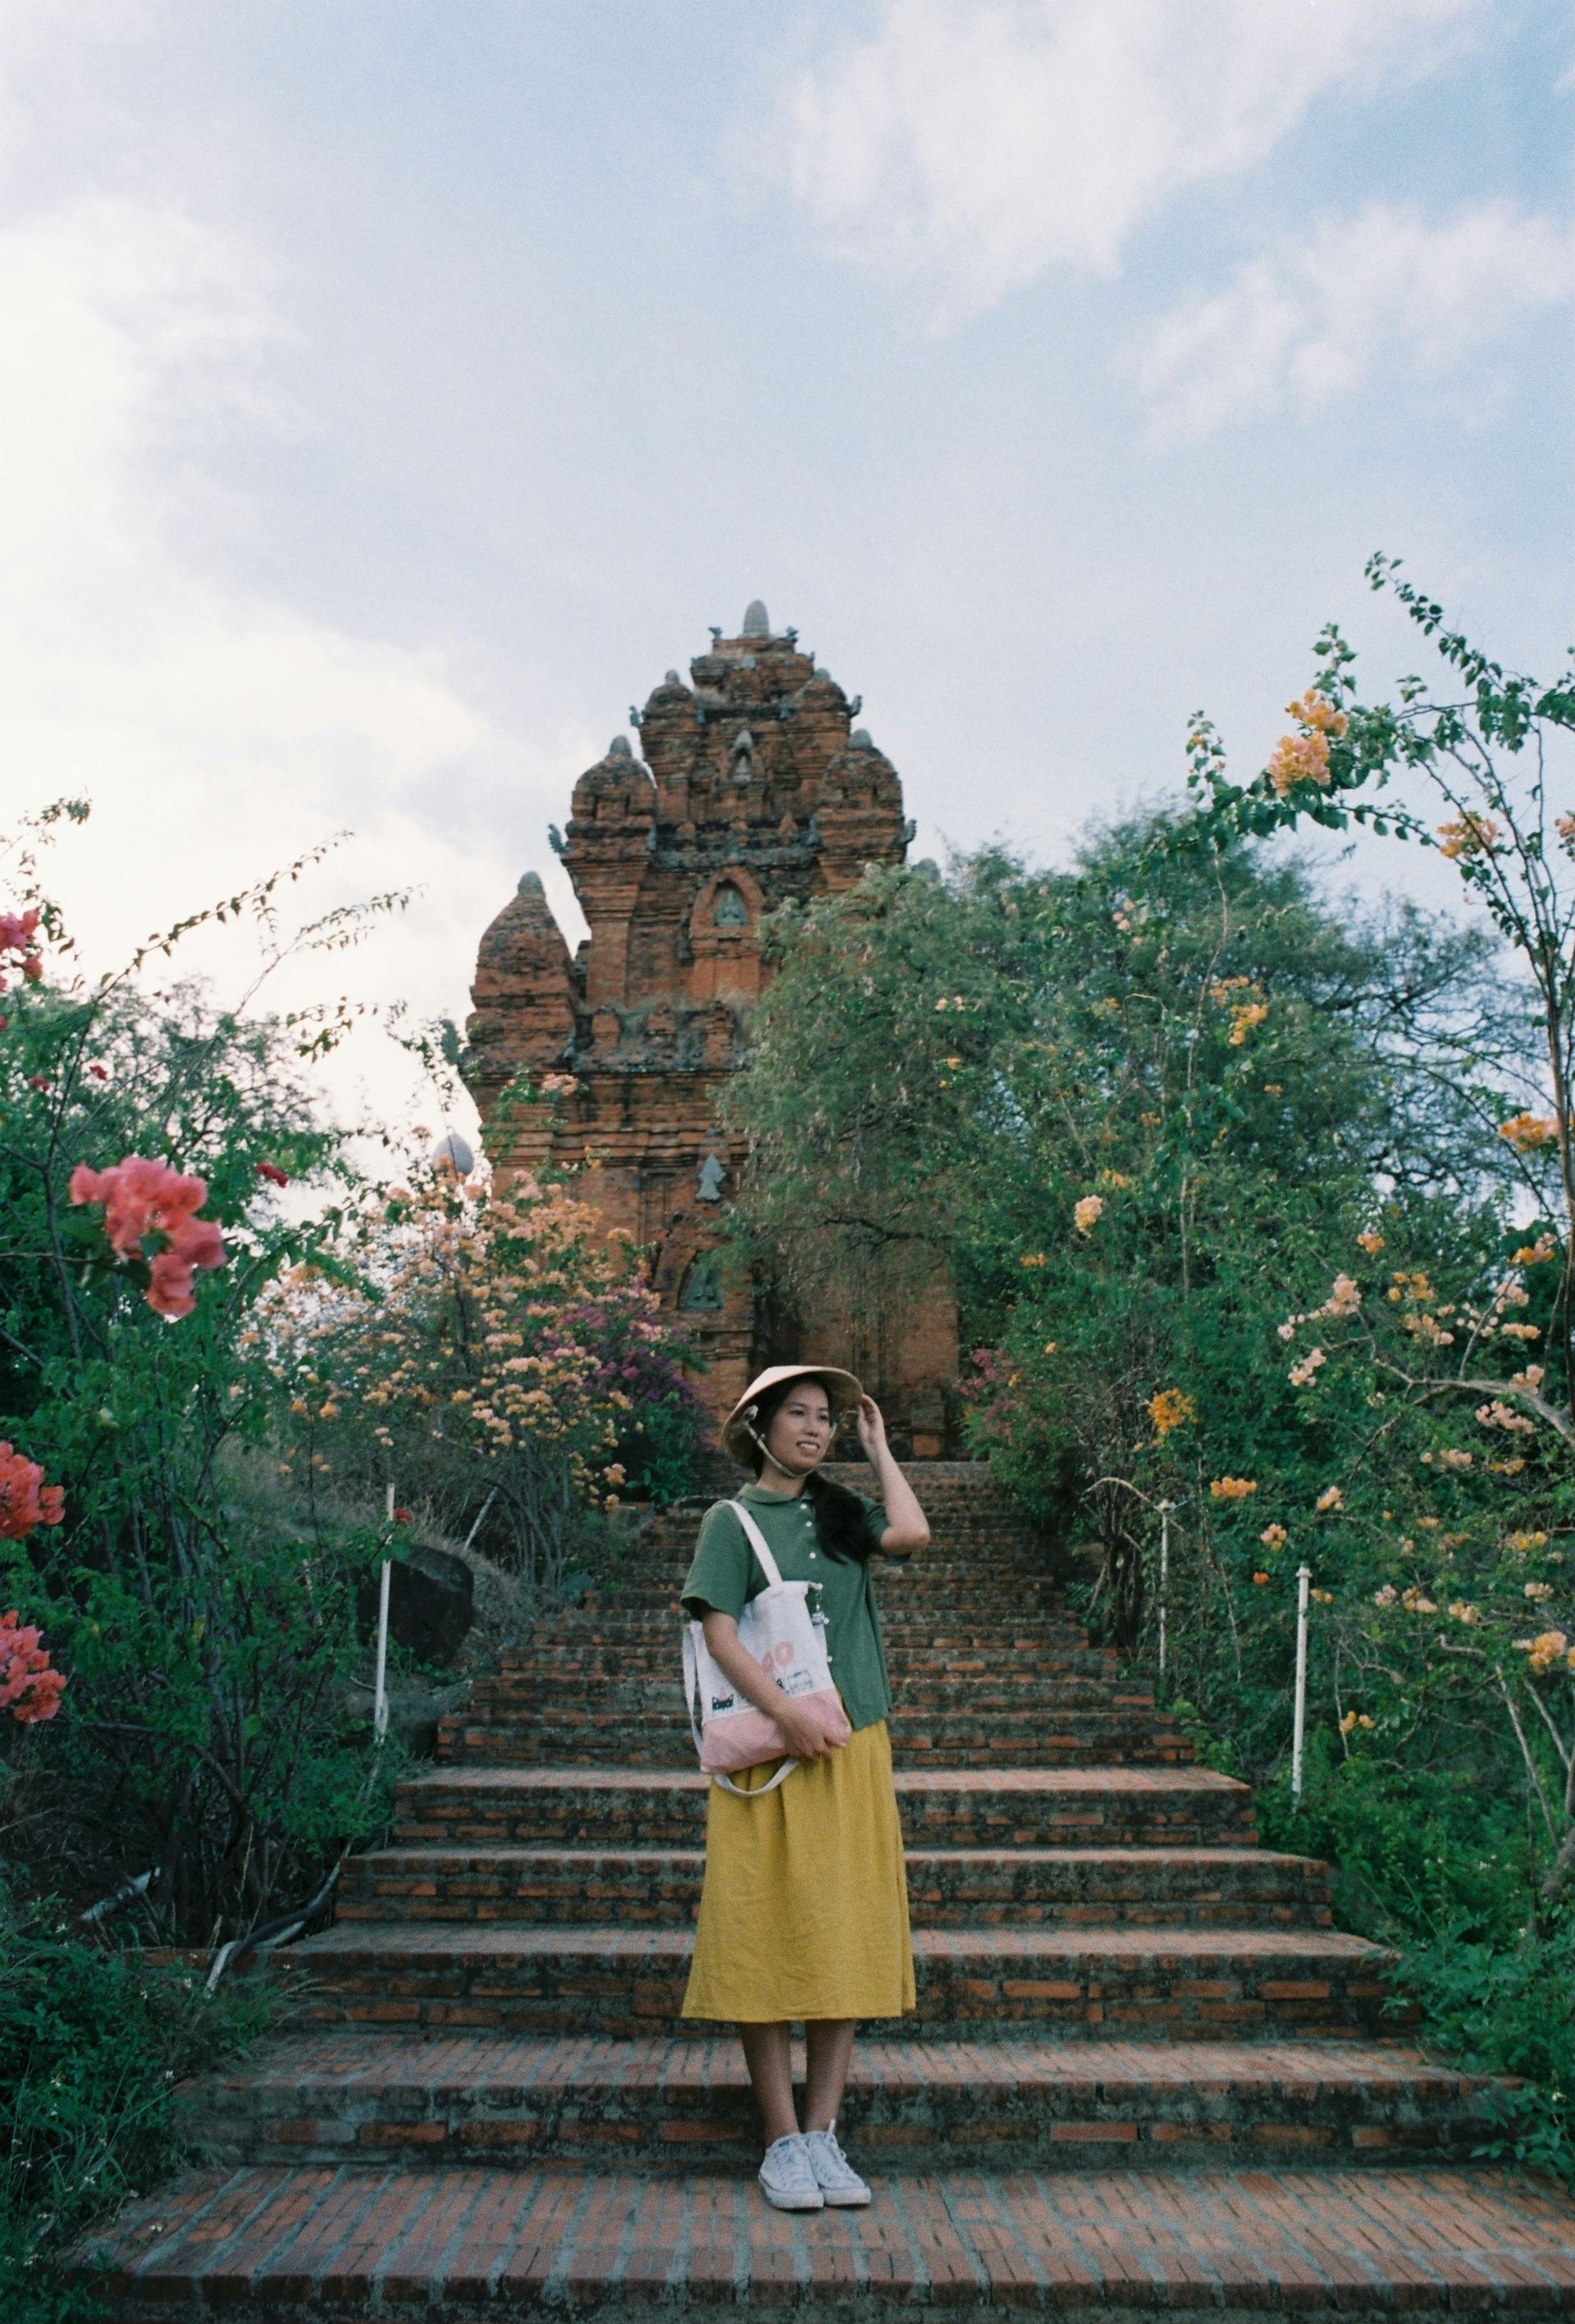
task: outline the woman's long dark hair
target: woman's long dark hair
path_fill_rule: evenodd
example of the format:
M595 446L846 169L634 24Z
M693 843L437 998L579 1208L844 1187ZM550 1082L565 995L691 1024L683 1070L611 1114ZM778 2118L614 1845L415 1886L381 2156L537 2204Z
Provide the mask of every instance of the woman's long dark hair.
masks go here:
M858 1496L817 1471L806 1477L802 1490L812 1504L818 1543L828 1555L842 1562L866 1563L872 1551L863 1505ZM751 1425L756 1437L764 1440L773 1419L790 1393L809 1380L824 1388L831 1400L831 1385L817 1375L808 1373L778 1384L761 1396L757 1415ZM757 1480L765 1467L765 1456L758 1444L751 1452Z

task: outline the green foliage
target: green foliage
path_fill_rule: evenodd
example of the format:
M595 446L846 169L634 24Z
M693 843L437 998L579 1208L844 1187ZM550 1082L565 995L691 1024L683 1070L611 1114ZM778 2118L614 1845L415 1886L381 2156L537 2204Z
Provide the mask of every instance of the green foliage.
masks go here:
M60 2264L70 2241L97 2216L150 2186L186 2157L187 2144L178 2113L177 2087L187 2076L216 2068L236 2055L262 2025L265 2007L255 1987L231 1986L208 1999L195 1974L83 1936L49 1903L27 1903L0 1884L0 2310L10 2324L75 2324L103 2312L96 2298Z

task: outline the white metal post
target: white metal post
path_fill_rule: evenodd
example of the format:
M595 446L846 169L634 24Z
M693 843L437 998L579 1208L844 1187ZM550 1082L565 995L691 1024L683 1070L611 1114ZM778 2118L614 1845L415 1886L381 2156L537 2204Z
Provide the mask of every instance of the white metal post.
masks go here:
M374 1731L379 1739L386 1735L389 1720L389 1710L386 1682L386 1669L390 1607L391 1561L385 1560L382 1565L374 1697ZM387 1487L386 1520L391 1525L394 1507L394 1489L391 1481Z
M1303 1769L1305 1720L1307 1638L1310 1575L1310 1567L1304 1563L1298 1568L1298 1588L1292 1776L1293 1805L1300 1806L1303 1789Z
M1166 1633L1168 1554L1171 1513L1175 1505L1162 1501L1158 1506L1162 1518L1158 1601L1158 1676L1162 1685L1165 1678L1166 1665Z

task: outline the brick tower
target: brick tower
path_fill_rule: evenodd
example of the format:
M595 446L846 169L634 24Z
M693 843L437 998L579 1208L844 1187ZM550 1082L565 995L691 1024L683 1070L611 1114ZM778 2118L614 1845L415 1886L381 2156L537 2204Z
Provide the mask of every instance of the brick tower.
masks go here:
M701 1389L713 1410L725 1411L760 1363L808 1354L852 1365L881 1399L896 1438L920 1458L941 1452L957 1361L954 1302L939 1286L895 1312L788 1315L721 1249L723 1216L741 1157L716 1118L718 1084L742 1061L750 1009L762 987L761 922L787 897L806 900L851 886L868 862L900 863L909 838L897 770L853 720L861 706L798 648L795 631L774 633L758 601L734 639L720 636L690 664L691 685L672 669L632 718L645 754L638 761L622 734L576 784L566 840L552 833L592 932L573 959L531 872L479 945L466 1074L482 1112L489 1153L499 1168L584 1167L579 1193L647 1253L652 1282L701 1342L710 1366ZM512 1104L505 1095L557 1073L575 1079L551 1103Z

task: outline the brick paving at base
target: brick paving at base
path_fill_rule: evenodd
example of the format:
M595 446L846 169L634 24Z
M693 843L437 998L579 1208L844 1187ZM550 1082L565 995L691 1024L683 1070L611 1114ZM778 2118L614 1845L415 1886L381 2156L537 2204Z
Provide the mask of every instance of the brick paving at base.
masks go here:
M202 2175L126 2215L105 2251L120 2315L139 2324L181 2324L207 2312L333 2317L516 2315L566 2308L625 2315L732 2304L847 2310L863 2296L901 2301L906 2312L1179 2307L1256 2313L1269 2310L1575 2313L1575 2211L1562 2198L1492 2172L912 2174L877 2181L874 2209L798 2217L770 2213L741 2176L364 2168Z

